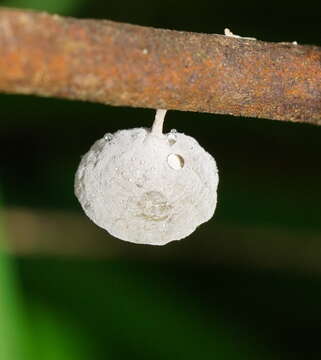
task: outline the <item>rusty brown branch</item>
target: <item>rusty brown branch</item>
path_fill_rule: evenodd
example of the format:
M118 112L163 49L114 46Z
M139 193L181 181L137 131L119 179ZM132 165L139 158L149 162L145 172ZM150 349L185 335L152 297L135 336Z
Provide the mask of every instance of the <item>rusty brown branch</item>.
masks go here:
M0 12L0 92L19 93L83 100L114 105L185 110L246 116L282 120L299 121L321 125L321 48L313 46L304 46L287 43L271 43L241 38L164 30L100 20L83 20L27 11L2 8Z

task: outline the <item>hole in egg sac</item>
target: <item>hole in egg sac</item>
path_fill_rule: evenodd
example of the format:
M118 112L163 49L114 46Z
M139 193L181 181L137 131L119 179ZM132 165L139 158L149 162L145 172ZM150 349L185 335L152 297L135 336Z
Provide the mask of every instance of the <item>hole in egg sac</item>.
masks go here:
M184 159L181 155L177 154L170 154L169 156L168 154L167 160L168 164L172 169L177 170L182 169L184 166Z

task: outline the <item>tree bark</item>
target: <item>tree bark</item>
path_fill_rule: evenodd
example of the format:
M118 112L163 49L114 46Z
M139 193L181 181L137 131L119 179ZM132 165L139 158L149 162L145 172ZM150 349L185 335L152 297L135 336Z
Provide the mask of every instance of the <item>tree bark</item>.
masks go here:
M83 20L30 11L0 8L0 91L8 93L33 94L37 95L89 101L113 105L182 110L214 113L321 124L321 48L314 46L305 46L288 43L269 43L250 39L211 34L203 34L157 29L102 20Z

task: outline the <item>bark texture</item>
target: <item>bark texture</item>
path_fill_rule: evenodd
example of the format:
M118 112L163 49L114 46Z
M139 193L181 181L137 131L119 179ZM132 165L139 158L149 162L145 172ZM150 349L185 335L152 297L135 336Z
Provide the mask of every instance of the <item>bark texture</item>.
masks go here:
M243 38L228 37L223 35L191 33L150 28L103 20L87 20L70 18L29 11L0 8L0 91L10 93L31 94L89 101L113 105L182 110L237 115L289 121L297 121L321 125L321 48L314 46L305 46L288 43L271 43Z

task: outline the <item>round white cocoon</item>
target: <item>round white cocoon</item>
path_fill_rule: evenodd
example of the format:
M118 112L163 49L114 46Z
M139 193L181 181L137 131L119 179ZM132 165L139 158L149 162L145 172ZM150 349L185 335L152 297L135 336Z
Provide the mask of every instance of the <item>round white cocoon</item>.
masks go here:
M75 177L75 192L87 216L95 223L106 230L112 235L120 239L135 243L158 245L163 245L171 241L184 238L193 232L197 226L209 220L214 214L217 199L218 173L215 161L212 156L203 149L194 138L177 132L157 135L151 133L150 129L140 128L121 130L113 134L109 134L94 144L87 154L83 156Z

